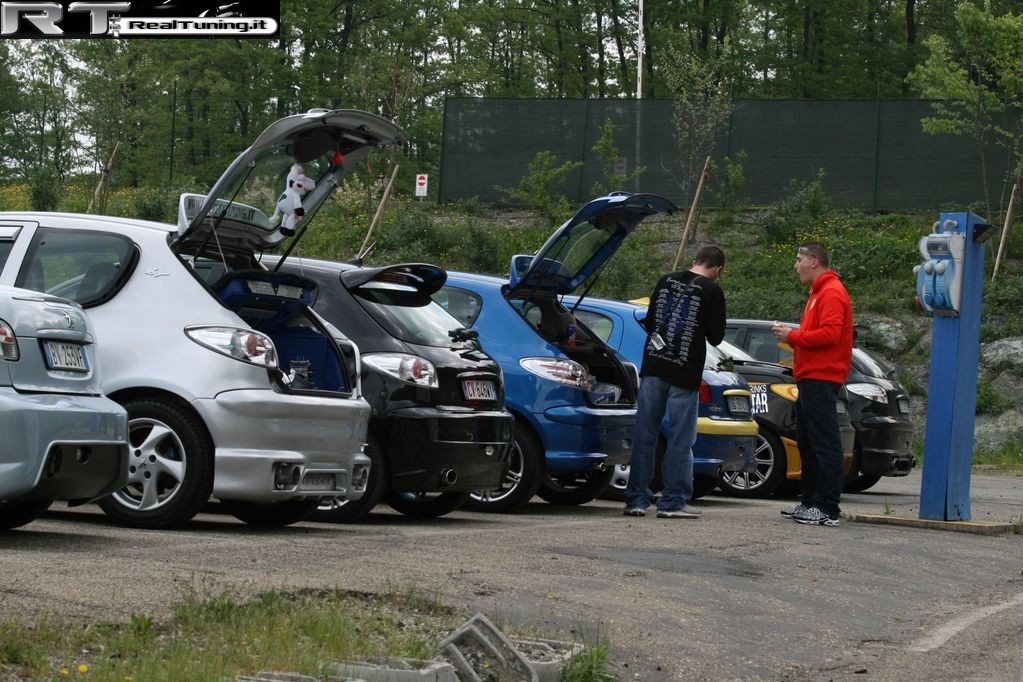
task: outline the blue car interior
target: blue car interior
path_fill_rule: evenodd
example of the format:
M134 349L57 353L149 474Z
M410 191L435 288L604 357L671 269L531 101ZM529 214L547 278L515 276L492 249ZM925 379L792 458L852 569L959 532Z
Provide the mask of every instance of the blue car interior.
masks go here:
M346 378L330 339L315 328L300 323L305 320L302 313L311 306L315 296L316 284L310 279L289 273L259 270L236 270L225 275L211 286L222 303L259 331L271 338L277 350L279 365L285 372L299 373L303 380L300 388L336 391L349 391Z

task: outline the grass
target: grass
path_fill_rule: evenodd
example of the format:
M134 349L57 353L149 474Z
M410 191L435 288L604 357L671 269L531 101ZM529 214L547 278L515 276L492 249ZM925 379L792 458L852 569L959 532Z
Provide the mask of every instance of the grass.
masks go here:
M193 595L172 607L172 615L163 621L147 614L133 614L125 622L73 625L61 621L30 625L9 622L0 624L0 679L84 679L115 682L138 680L223 680L267 670L324 676L326 663L386 656L428 659L435 655L435 646L465 620L430 596L413 591L383 595L372 595L332 590L305 590L292 593L270 591L246 600L230 593L204 597ZM607 645L601 643L587 648L572 666L573 682L607 681Z
M1018 475L1023 475L1023 438L1008 443L1000 448L992 450L978 450L974 452L972 461L973 465L981 465L998 469L1006 473L1014 473Z

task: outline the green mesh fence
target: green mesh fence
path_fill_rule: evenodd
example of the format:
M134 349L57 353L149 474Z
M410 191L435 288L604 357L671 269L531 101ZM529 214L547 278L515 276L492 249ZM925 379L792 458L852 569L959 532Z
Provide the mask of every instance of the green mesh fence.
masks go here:
M791 180L810 181L823 169L825 189L837 205L868 210L930 209L985 204L979 148L970 137L925 134L920 119L935 115L928 100L734 100L731 114L710 153L720 170L723 158L745 151L745 183L737 198L748 205L765 205L779 200ZM605 121L611 120L619 155L616 170L624 174L642 165L647 168L640 181L619 189L659 193L677 201L689 200L705 154L695 155L687 164L676 140L673 100L474 99L450 98L446 100L439 192L440 202L474 198L487 202L507 202L509 197L498 188L516 186L539 151L551 151L560 162L582 161L584 166L568 175L559 190L575 204L593 198L592 186L604 176L601 161L593 150ZM991 143L986 150L986 167L992 202L996 205L1009 162L1005 150ZM719 173L709 180L710 202Z

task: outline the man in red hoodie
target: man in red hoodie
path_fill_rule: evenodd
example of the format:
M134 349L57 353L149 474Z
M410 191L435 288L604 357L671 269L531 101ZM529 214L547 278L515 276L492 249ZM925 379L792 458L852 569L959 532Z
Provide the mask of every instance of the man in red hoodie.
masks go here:
M771 330L776 338L793 348L794 375L798 388L796 407L797 435L802 469L800 504L781 512L799 523L832 526L838 525L840 496L843 483L843 451L836 410L837 395L850 370L853 335L853 316L851 300L836 273L829 268L830 259L826 247L818 242L806 242L798 250L794 269L802 284L811 289L798 330L775 322Z

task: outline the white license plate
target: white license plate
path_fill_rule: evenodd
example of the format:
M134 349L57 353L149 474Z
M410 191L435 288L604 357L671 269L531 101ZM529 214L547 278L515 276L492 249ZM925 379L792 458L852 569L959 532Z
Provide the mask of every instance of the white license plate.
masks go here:
M43 346L48 368L80 372L85 372L89 370L87 358L81 345L51 341L44 341Z
M750 413L750 408L749 400L744 396L727 396L727 400L729 411L733 413Z
M905 399L898 399L898 408L900 413L906 414L910 413L910 405L909 400Z
M336 489L335 474L317 473L309 473L303 479L301 489L308 491L332 491Z
M467 400L497 400L497 395L493 382L482 380L463 380L462 383L464 395Z

